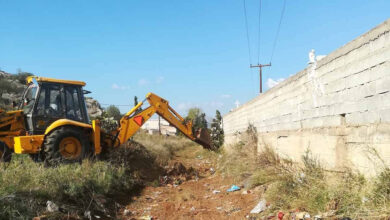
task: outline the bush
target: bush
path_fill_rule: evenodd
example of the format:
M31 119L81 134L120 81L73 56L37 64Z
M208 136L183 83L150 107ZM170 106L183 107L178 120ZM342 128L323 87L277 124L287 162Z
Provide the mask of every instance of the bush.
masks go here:
M121 114L119 108L115 107L117 106L111 105L106 109L107 115L109 117L111 117L115 119L116 120L120 120L121 118Z
M158 135L151 135L141 132L133 138L139 142L130 141L118 148L111 148L100 157L104 161L90 161L86 160L81 164L64 164L57 167L46 167L42 164L33 162L28 155L13 155L12 161L8 164L0 164L0 219L31 219L36 216L45 215L50 219L66 219L70 216L83 216L85 211L91 211L91 215L99 215L103 219L114 219L118 209L129 203L132 196L139 193L144 185L157 185L160 176L166 175L164 167L172 157L174 152L187 149L192 152L206 151L187 139L179 137L169 137ZM63 209L62 213L46 213L46 203L49 199Z
M272 213L282 210L287 211L298 209L302 211L306 211L312 214L327 213L334 213L334 218L348 216L354 219L387 219L390 215L390 168L386 167L378 176L372 179L368 180L360 173L347 169L339 171L334 171L326 170L315 156L308 150L302 157L302 163L295 163L288 159L282 158L270 147L264 147L261 152L257 152L257 133L255 127L249 125L248 130L239 136L241 141L231 147L229 151L225 151L219 164L218 171L233 178L237 182L242 182L245 187L252 188L261 185L265 192L263 196L272 206L260 215L267 216Z
M19 71L19 73L11 75L11 77L14 81L15 80L24 85L27 83L26 79L28 76L32 76L34 74L27 72L23 72Z
M205 113L203 113L201 109L197 108L190 108L187 115L188 116L184 119L188 120L192 120L193 126L193 131L195 131L201 128L203 129L207 129L207 122Z
M120 165L113 166L109 163L103 162L91 162L85 161L81 164L73 164L63 165L53 168L46 168L41 164L35 163L30 160L27 155L15 155L10 165L1 164L0 183L0 198L5 198L0 200L0 219L21 219L30 218L44 213L47 201L49 200L63 207L66 212L73 214L79 214L86 210L96 211L101 210L99 198L104 197L110 198L117 193L129 192L135 187L136 182L131 173L126 173L127 167ZM108 209L110 204L104 204ZM106 214L113 214L108 212Z
M216 111L216 115L211 124L211 136L212 142L214 147L218 148L222 146L224 141L224 131L222 127L222 117L219 111L217 109Z

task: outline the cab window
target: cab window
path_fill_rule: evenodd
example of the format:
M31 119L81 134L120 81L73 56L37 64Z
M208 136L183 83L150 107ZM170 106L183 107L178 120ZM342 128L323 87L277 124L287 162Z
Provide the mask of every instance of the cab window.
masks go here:
M24 96L23 98L22 105L21 107L24 113L26 114L30 113L34 105L37 91L38 90L38 86L35 84L30 84L26 91Z
M79 95L78 91L79 91L77 87L65 87L66 105L66 117L69 119L79 121L83 121L82 112L81 112Z
M47 85L42 87L40 92L39 99L37 104L36 111L38 116L60 117L62 116L63 110L63 109L60 86L54 85Z

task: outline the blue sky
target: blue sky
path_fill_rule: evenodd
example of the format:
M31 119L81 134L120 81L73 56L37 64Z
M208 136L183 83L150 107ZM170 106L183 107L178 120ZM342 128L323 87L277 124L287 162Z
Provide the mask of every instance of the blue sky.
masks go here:
M152 1L78 1L38 0L34 1L0 0L0 68L5 71L15 73L18 68L42 76L85 81L94 98L105 104L132 105L135 94L141 99L150 91L167 99L176 110L185 115L187 108L195 106L202 108L209 116L213 116L216 108L226 113L233 108L236 101L244 103L258 95L258 71L249 68L249 60L242 0ZM280 79L296 73L307 65L309 51L314 47L317 55L329 53L386 20L390 17L390 1L386 0L369 1L357 0L288 0L271 67L264 69L263 87L267 90L267 81ZM262 0L260 62L265 63L269 62L282 7L283 0ZM246 0L248 18L252 64L257 64L258 9L259 0ZM127 111L131 106L119 106L122 112Z

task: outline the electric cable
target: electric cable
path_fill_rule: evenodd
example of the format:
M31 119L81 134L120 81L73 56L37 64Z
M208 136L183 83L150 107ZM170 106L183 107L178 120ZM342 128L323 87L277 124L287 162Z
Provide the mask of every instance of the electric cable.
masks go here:
M244 13L245 21L246 33L247 41L248 49L249 59L249 63L252 64L251 60L251 56L250 41L249 34L248 21L247 17L246 2L247 1L243 0Z
M261 30L261 9L262 9L261 7L262 3L261 5L261 0L259 0L259 9L258 22L259 20L258 29L258 46L257 50L258 49L257 53L258 57L257 56L258 64L260 63L259 59L260 61L260 46L261 40L260 42L261 36L260 32Z
M286 5L286 0L284 0L283 6L282 10L281 15L278 26L275 38L273 45L272 53L271 54L270 63L272 63L272 58L273 60L274 53L276 46L277 41L279 34L282 21L285 11Z

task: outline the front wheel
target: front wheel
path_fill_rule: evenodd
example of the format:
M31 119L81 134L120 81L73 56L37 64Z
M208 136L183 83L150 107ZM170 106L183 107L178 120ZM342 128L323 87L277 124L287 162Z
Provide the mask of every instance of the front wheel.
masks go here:
M87 156L90 149L90 144L88 138L81 129L73 127L62 127L50 133L46 138L44 144L45 163L49 165L56 165L60 163L70 163L79 162Z

